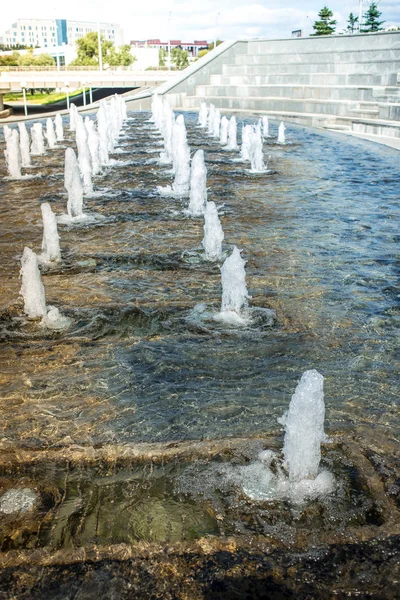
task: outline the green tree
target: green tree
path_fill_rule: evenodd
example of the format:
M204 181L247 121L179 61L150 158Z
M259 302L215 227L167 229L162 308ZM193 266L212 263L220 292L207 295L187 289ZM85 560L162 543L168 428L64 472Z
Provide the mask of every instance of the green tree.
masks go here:
M26 54L19 56L18 66L55 66L55 61L53 57L49 54L45 53L35 56L33 53L33 48L30 48Z
M107 62L109 66L128 66L132 64L136 59L130 52L130 45L126 44L119 47L119 51L116 51L114 47L110 50Z
M366 33L380 31L384 29L380 26L385 22L383 21L379 21L379 17L383 14L379 11L376 3L372 2L367 10L364 14L363 22L361 32Z
M214 47L214 42L213 42L208 45L208 50L212 50ZM217 48L221 43L222 45L222 41L218 39L217 39L216 44Z
M314 36L329 35L335 33L336 20L333 19L333 12L325 5L318 14L320 20L316 21L313 26L315 33L309 35Z
M90 32L77 41L77 58L70 64L76 66L99 66L99 60L98 37L98 32ZM112 41L106 40L102 34L100 37L102 57L102 61L103 65L114 66L128 66L133 63L136 59L130 52L130 45L123 45L117 50Z
M159 58L159 67L162 68L166 67L167 52L165 49L161 48L160 47L158 56Z
M355 17L351 11L347 23L346 33L353 33L358 30L358 17Z
M171 61L173 65L174 65L176 69L182 69L186 68L189 64L188 57L188 53L184 50L178 47L176 47L171 50Z

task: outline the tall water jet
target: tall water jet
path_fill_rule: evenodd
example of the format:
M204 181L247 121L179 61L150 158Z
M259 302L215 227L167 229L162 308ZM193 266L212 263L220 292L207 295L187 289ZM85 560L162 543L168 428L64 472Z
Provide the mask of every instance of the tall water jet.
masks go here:
M176 174L172 186L167 186L166 188L158 187L159 192L163 195L168 195L172 194L178 196L185 196L189 192L190 178L190 151L186 137L186 130L183 115L179 115L173 125L172 145L173 157L173 172Z
M285 126L283 122L281 122L278 129L278 138L277 142L280 144L285 144Z
M162 112L160 124L160 131L163 138L164 148L160 155L160 161L164 164L170 164L173 160L174 153L173 149L173 145L177 146L181 141L178 139L174 140L174 131L175 115L168 101L164 100L162 103ZM185 137L186 135L186 129L185 131Z
M31 319L36 319L45 317L47 313L46 304L45 293L39 268L37 255L29 248L25 246L21 261L21 267L20 274L22 278L22 283L20 293L23 297L24 301L24 313Z
M89 146L88 145L88 136L86 128L80 115L77 116L76 123L76 141L78 152L78 160L80 171L83 181L83 185L84 193L90 193L93 191L92 176L92 165Z
M3 128L5 141L10 136L12 132L12 127L11 129L8 125L4 125Z
M59 262L61 259L61 255L56 217L51 208L49 203L42 203L41 207L43 226L42 253L39 258L41 262Z
M55 119L55 127L56 137L57 141L63 141L64 139L63 121L60 113L57 113Z
M49 117L46 121L46 137L49 148L51 149L55 148L56 144L56 136L54 128L53 120Z
M190 215L197 216L204 214L207 202L207 189L206 185L207 175L207 171L204 160L204 150L198 149L194 155L192 161L190 175L190 189L189 204L187 210Z
M45 150L43 134L43 128L41 123L34 123L30 131L31 137L31 155L45 155Z
M199 114L198 118L198 122L197 122L200 127L205 128L207 127L208 110L206 102L202 101L200 104Z
M92 169L92 174L97 175L100 171L101 167L100 162L100 138L94 122L89 117L85 117L85 125L88 137L88 144L90 152L91 161Z
M21 179L21 155L19 139L19 134L17 130L13 129L10 134L7 135L6 140L6 148L4 152L7 166L8 173L10 178L15 179Z
M233 151L238 150L237 137L237 128L236 117L232 116L229 121L228 130L228 142L226 146L225 147L226 150L231 150Z
M101 102L97 115L97 127L100 139L99 142L99 154L100 164L105 166L110 164L109 154L108 150L109 142L109 127L105 110L104 103Z
M261 172L265 171L265 167L263 157L263 144L261 132L261 127L257 126L254 130L250 132L250 142L249 155L251 166L251 172Z
M221 120L220 129L220 138L219 140L221 145L226 145L228 141L228 131L229 121L226 116L223 116Z
M324 428L325 410L323 386L324 377L314 369L304 372L291 399L288 410L279 421L285 426L285 434L283 452L284 459L288 472L290 482L299 482L303 480L315 479L317 477L321 458L321 443L325 438Z
M70 125L70 131L75 131L76 129L76 121L78 113L78 109L74 103L72 103L71 102L69 111Z
M250 137L253 131L253 127L251 125L247 125L243 124L242 127L242 140L240 154L242 161L250 161Z
M222 294L221 311L221 317L225 317L229 321L243 322L244 312L247 308L249 295L246 285L246 279L245 266L246 262L241 256L241 251L235 246L230 256L225 261L221 269Z
M268 118L267 116L263 116L262 119L262 134L264 139L269 138L269 123Z
M224 239L224 233L219 218L217 208L214 202L211 201L206 203L206 208L204 214L205 223L204 224L204 237L202 241L202 244L205 251L205 258L210 261L217 261L222 259L222 243Z
M215 106L214 104L210 104L207 122L207 132L209 135L213 135L214 129L214 124L215 110Z
M152 94L151 106L151 110L152 114L150 119L150 123L151 122L155 123L156 127L160 130L162 120L163 104L163 100L159 97L157 93Z
M22 167L31 167L30 150L30 143L29 134L27 130L24 122L18 122L19 131L20 147L21 157L21 161Z
M217 108L215 111L213 125L213 131L212 133L213 137L219 138L220 136L220 130L221 114L220 112Z
M81 217L83 214L83 189L80 174L79 165L75 153L72 148L67 148L65 155L64 186L68 194L67 209L68 214L70 218Z

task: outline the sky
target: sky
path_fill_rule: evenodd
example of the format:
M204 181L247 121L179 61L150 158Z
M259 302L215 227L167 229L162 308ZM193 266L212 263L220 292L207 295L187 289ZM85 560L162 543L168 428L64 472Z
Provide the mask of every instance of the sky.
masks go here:
M19 18L63 18L75 20L114 22L120 24L123 30L125 44L134 39L161 38L164 42L169 38L185 41L202 40L212 41L216 36L222 40L259 37L264 38L290 37L292 30L302 29L307 34L313 31L312 26L317 18L319 10L326 4L332 11L337 22L337 32L344 30L350 12L357 16L359 11L359 0L304 0L300 3L296 3L291 0L188 0L115 0L111 1L97 0L71 0L63 6L58 5L52 0L20 0L13 5L7 2L7 10L2 12L0 36ZM384 27L395 25L400 26L400 0L380 0L377 5L382 14L381 19L385 21ZM363 0L364 13L370 4L369 0Z

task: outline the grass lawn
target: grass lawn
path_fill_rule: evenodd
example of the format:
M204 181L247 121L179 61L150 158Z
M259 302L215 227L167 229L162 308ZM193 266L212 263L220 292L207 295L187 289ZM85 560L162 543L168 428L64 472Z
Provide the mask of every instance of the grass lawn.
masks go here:
M31 95L28 91L26 96L27 98L27 104L42 104L44 105L53 103L62 100L66 99L66 93L43 93L36 91L34 95ZM23 96L22 92L16 92L12 93L4 94L4 102L18 102L23 103ZM82 89L76 90L68 95L71 98L82 93Z

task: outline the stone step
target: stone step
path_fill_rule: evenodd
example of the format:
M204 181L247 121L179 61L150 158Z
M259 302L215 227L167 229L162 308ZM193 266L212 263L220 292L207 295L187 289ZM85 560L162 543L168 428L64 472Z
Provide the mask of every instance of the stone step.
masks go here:
M227 75L272 75L277 74L282 75L286 74L309 73L348 74L357 75L370 74L374 75L387 74L391 79L387 82L391 85L396 85L397 81L397 75L400 69L400 59L396 61L375 61L359 63L353 62L322 63L318 62L298 64L296 63L276 64L270 63L262 65L237 65L229 61L222 65L222 74Z
M299 71L295 73L259 74L238 75L234 74L214 74L210 76L210 85L313 85L315 86L324 85L391 86L396 84L396 73L388 74L377 73L373 74L366 73L362 74L338 73L309 73ZM400 93L400 88L397 89Z
M248 53L236 56L235 60L235 64L240 65L261 65L273 63L278 64L285 64L289 63L293 64L310 63L314 63L316 58L316 52L273 52L255 53L250 51L250 45ZM371 61L383 61L390 62L398 59L398 51L390 49L377 51L374 49L369 50L357 51L348 51L344 50L340 52L318 52L318 62L322 63L357 62L358 64Z
M219 95L233 97L280 97L296 99L325 100L329 100L353 102L373 102L375 99L375 94L380 89L375 87L343 86L329 86L291 85L277 85L228 85L224 86L212 85L200 85L196 87L196 94L202 96L215 96ZM380 103L385 101L384 95L380 95Z

